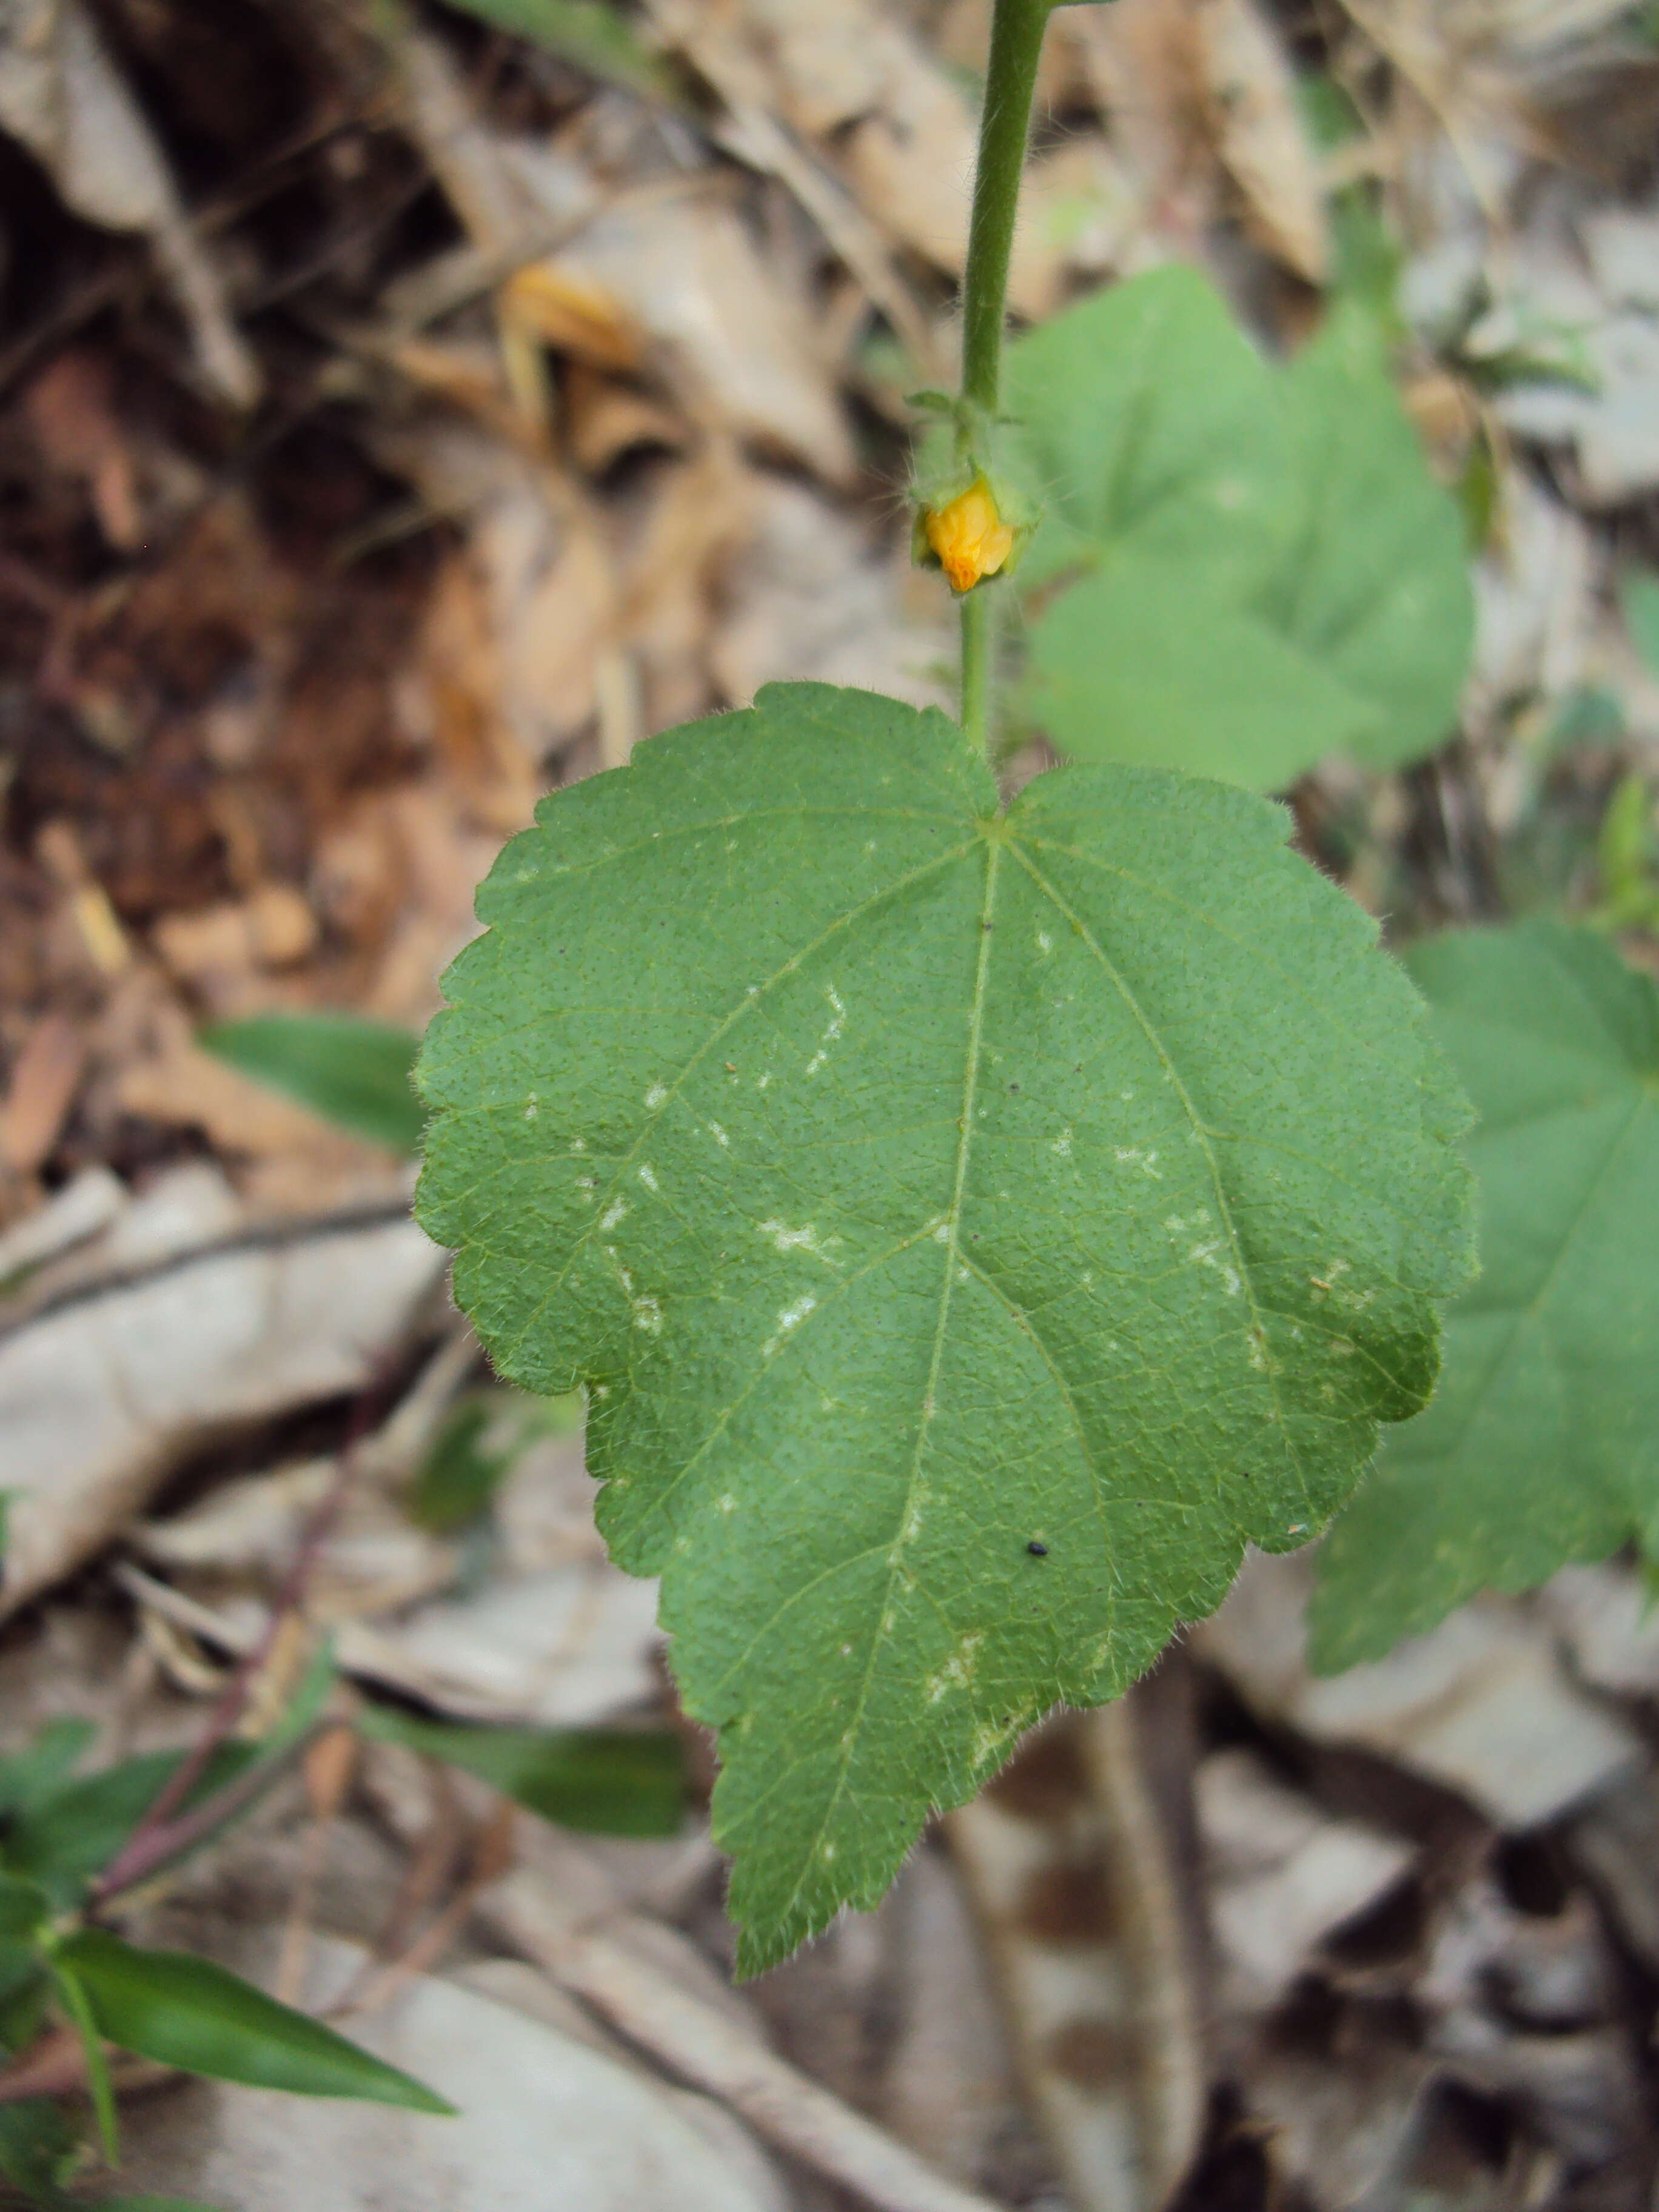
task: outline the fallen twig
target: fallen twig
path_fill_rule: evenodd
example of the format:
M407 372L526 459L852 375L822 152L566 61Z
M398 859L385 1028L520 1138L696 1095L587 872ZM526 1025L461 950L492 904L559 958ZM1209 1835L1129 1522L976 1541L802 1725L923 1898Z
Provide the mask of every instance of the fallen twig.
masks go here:
M722 2100L780 2148L886 2212L999 2212L992 2200L944 2179L915 2154L763 2045L728 2018L604 1935L571 1929L528 1878L511 1876L480 1902L480 1916L495 1933L690 2083Z

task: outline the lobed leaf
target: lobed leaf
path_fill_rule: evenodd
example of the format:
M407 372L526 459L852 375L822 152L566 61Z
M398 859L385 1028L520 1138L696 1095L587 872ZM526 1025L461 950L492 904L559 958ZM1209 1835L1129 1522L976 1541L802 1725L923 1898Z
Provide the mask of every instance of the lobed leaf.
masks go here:
M1446 934L1414 949L1408 963L1430 1002L1435 1027L1481 1115L1468 1150L1478 1178L1483 1274L1449 1314L1445 1375L1432 1407L1389 1440L1378 1468L1337 1522L1324 1549L1311 1620L1314 1663L1330 1670L1382 1654L1402 1636L1425 1629L1481 1587L1515 1592L1536 1585L1565 1561L1601 1559L1633 1538L1659 1554L1659 991L1596 933L1534 921L1509 928Z
M1037 608L1031 624L1030 713L1073 757L1159 763L1267 788L1280 787L1334 750L1387 768L1431 750L1452 726L1473 641L1473 601L1456 502L1437 484L1382 365L1369 318L1340 313L1285 370L1269 369L1209 284L1194 271L1170 267L1099 293L1020 341L1009 357L1010 401L1050 507L1022 574L1036 581L1070 580Z
M870 695L805 684L764 690L752 708L654 738L623 769L557 793L501 857L478 901L488 931L454 964L420 1067L434 1120L417 1211L458 1253L456 1288L503 1373L543 1393L586 1383L600 1525L624 1567L663 1577L662 1615L688 1711L720 1731L714 1832L735 1858L731 1899L745 1972L772 1963L847 1904L876 1903L931 1808L968 1797L1046 1706L1109 1698L1151 1662L1176 1623L1218 1603L1247 1540L1292 1547L1328 1519L1373 1450L1377 1425L1421 1407L1438 1365L1437 1307L1468 1272L1467 1176L1454 1147L1466 1110L1370 921L1285 846L1281 810L1235 788L1124 768L1066 769L1036 780L1004 815L990 776L954 723Z

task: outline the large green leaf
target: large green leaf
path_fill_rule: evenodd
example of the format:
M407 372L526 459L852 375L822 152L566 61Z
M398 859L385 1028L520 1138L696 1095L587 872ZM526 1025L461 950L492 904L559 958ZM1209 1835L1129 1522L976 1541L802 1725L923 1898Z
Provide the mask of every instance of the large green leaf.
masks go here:
M271 1998L216 1963L186 1953L137 1948L102 1929L83 1929L67 1937L56 1949L58 1966L83 1994L98 2033L117 2046L159 2063L217 2078L302 2094L371 2100L426 2112L446 2113L453 2109L422 2083L354 2045L322 2023Z
M1469 1149L1479 1182L1482 1276L1449 1316L1444 1380L1431 1408L1389 1438L1379 1466L1334 1527L1325 1549L1313 1613L1315 1662L1328 1669L1379 1655L1484 1586L1516 1592L1538 1583L1566 1560L1602 1558L1634 1536L1659 1552L1659 991L1592 933L1540 921L1504 930L1447 934L1418 947L1409 962L1481 1117Z
M1021 570L1024 579L1046 577L1073 563L1092 567L1154 560L1235 601L1267 580L1291 534L1290 441L1269 370L1211 285L1194 270L1171 265L1097 293L1025 336L1009 352L1006 377L1009 410L1018 420L1048 512Z
M1435 749L1453 730L1473 647L1474 604L1463 519L1455 500L1430 474L1415 428L1394 391L1370 319L1352 313L1336 315L1282 374L1280 390L1296 453L1297 528L1285 558L1260 603L1262 617L1305 661L1346 692L1360 726L1343 744L1374 768L1389 768Z
M1029 583L1070 582L1034 602L1028 708L1061 748L1077 758L1141 761L1276 788L1339 750L1382 768L1429 751L1452 727L1472 641L1472 598L1456 504L1434 481L1363 318L1343 313L1286 370L1269 370L1206 281L1191 270L1166 268L1099 294L1021 341L1010 356L1009 393L1049 508L1021 575Z
M398 1743L475 1774L503 1795L551 1822L592 1832L644 1837L670 1836L681 1826L684 1814L686 1779L678 1739L667 1733L597 1729L553 1729L443 1723L405 1714L388 1706L368 1706L358 1717L361 1733L374 1739Z
M1247 1540L1291 1547L1328 1517L1372 1451L1377 1423L1421 1406L1438 1364L1435 1306L1468 1273L1462 1102L1366 917L1285 847L1281 811L1234 788L1121 768L1040 777L1003 815L989 775L953 723L869 695L805 684L767 689L751 708L650 741L629 767L558 793L503 854L478 902L489 931L460 955L421 1062L434 1120L418 1211L433 1234L460 1248L456 1288L504 1373L541 1392L586 1382L602 1527L625 1567L664 1576L663 1616L688 1710L721 1731L715 1832L736 1856L732 1893L745 1970L775 1960L847 1903L877 1900L931 1808L969 1796L1045 1706L1110 1697L1152 1661L1176 1622L1218 1602ZM1352 1293L1334 1317L1316 1285L1335 1270Z

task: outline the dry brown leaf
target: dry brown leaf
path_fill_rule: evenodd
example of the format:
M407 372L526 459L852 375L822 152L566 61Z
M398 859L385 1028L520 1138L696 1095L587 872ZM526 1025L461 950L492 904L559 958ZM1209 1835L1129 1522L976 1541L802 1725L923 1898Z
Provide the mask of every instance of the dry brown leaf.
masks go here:
M1216 207L1218 175L1201 55L1196 0L1115 0L1112 7L1073 9L1072 33L1078 40L1110 130L1112 146L1145 207L1147 229L1170 250L1196 256Z
M135 2188L182 2189L253 2212L328 2211L373 2203L393 2174L405 2212L442 2212L457 2204L511 2212L786 2212L783 2188L747 2136L733 2137L720 2112L517 2008L447 1981L417 1975L387 2002L343 2022L355 2041L419 2078L441 2084L460 2116L440 2120L380 2106L319 2101L296 2126L291 2100L276 2093L204 2084L185 2098L143 2101L126 2127L124 2176ZM317 1941L312 1957L332 1995L364 1976L374 1962L355 1942Z
M1197 48L1221 158L1243 197L1247 225L1267 250L1311 284L1323 284L1329 273L1330 249L1319 169L1302 117L1292 70L1274 27L1253 0L1197 0Z
M787 678L853 684L906 698L920 706L949 704L948 668L952 648L948 612L938 581L914 576L904 556L872 549L867 532L846 513L805 485L765 477L754 486L754 525L750 541L731 568L726 596L728 610L713 642L712 668L726 700L745 704L763 683Z
M115 1078L114 1095L124 1111L169 1127L200 1129L222 1152L233 1158L301 1155L311 1175L341 1175L364 1155L364 1147L198 1047L183 1019L169 1025L154 1053L121 1069Z
M244 985L255 970L286 968L308 958L318 945L317 920L304 896L293 886L272 882L262 884L246 900L223 902L193 912L165 915L152 927L151 942L172 973L198 986Z
M216 274L186 216L165 155L118 69L92 15L76 0L14 0L0 18L0 128L22 143L50 173L66 204L85 221L107 229L144 233L190 326L200 371L218 396L240 409L252 405L262 388L260 370L230 317Z
M744 0L743 21L776 88L781 111L795 129L825 145L866 217L884 234L951 274L961 274L965 256L978 122L959 85L933 52L889 9L852 0L829 9L807 0ZM1016 313L1036 318L1056 302L1062 261L1038 228L1027 224L1017 234L1008 296Z
M112 369L106 359L88 350L73 349L62 354L34 379L24 396L24 409L30 428L51 465L82 482L105 538L118 550L135 550L144 533L135 467L128 439L114 410Z
M49 1013L31 1027L15 1061L3 1103L0 1105L0 1162L18 1176L32 1176L44 1164L54 1148L71 1107L87 1062L87 1042L80 1027L63 1013Z
M1127 1701L1093 1715L1051 1719L979 1799L948 1815L945 1827L989 1952L1027 2094L1079 2212L1158 2212L1195 2152L1205 2100L1190 1942L1175 1887L1175 1832L1152 1782L1144 1745Z
M1308 1799L1282 1785L1255 1753L1237 1747L1213 1753L1200 1764L1194 1779L1200 1832L1205 1847L1210 1914L1224 1967L1220 2000L1230 2009L1266 2012L1279 2002L1326 1937L1376 1903L1401 1877L1413 1859L1411 1846L1355 1821L1331 1820Z
M640 366L642 347L641 334L633 319L608 293L561 270L556 262L534 262L518 269L502 287L497 302L501 315L540 343L603 368L629 370Z
M7 1571L0 1612L10 1613L91 1555L117 1531L191 1446L237 1425L361 1389L391 1346L400 1341L442 1278L444 1256L403 1216L260 1235L157 1264L148 1272L82 1290L0 1332L0 1424L8 1439L6 1483L12 1494Z
M1313 1566L1304 1553L1273 1559L1251 1553L1220 1612L1189 1632L1194 1649L1228 1674L1243 1697L1266 1718L1289 1724L1317 1741L1359 1745L1458 1792L1500 1827L1522 1832L1554 1819L1626 1772L1642 1758L1641 1746L1621 1721L1574 1688L1559 1663L1550 1637L1510 1603L1492 1598L1468 1605L1429 1633L1404 1642L1387 1657L1329 1677L1311 1677L1304 1667L1305 1604Z

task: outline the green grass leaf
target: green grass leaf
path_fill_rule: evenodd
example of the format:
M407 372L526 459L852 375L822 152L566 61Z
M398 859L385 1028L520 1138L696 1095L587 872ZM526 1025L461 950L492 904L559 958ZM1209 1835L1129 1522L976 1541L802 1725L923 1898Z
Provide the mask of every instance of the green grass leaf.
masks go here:
M453 2107L412 2077L366 2052L321 2022L277 2002L216 1963L185 1953L138 1948L101 1929L83 1929L57 1947L57 1963L83 1992L91 2018L103 2037L123 2050L200 2075L306 2095L365 2100L431 2113L449 2113Z
M81 2148L78 2136L63 2112L49 2099L29 2099L13 2105L0 2105L0 2175L33 2204L55 2209L71 2201L62 2193L62 2183L72 2169Z
M1480 1588L1525 1590L1568 1561L1601 1559L1633 1537L1659 1552L1659 991L1593 932L1533 921L1508 929L1445 934L1416 948L1408 964L1430 1000L1436 1028L1482 1116L1468 1148L1479 1180L1482 1276L1449 1315L1444 1378L1431 1407L1388 1440L1379 1466L1336 1523L1325 1547L1313 1612L1313 1656L1327 1670L1381 1655L1402 1636L1426 1629Z
M411 1155L419 1148L422 1118L410 1081L418 1039L399 1027L343 1014L270 1015L210 1025L199 1034L203 1047L241 1073L351 1133L400 1154Z
M438 1534L448 1534L476 1522L489 1511L514 1462L514 1449L494 1437L500 1424L499 1409L484 1398L475 1398L455 1407L443 1425L419 1469L408 1494L408 1510L417 1525Z
M150 1806L178 1765L181 1754L171 1752L141 1754L86 1777L62 1782L9 1826L0 1838L0 1863L40 1883L60 1910L79 1905L86 1883L104 1868ZM231 1744L217 1752L189 1801L191 1805L242 1771L257 1755L253 1745Z
M640 1837L662 1837L675 1834L684 1820L685 1796L684 1762L678 1740L668 1733L601 1729L551 1729L442 1723L411 1716L390 1707L369 1705L357 1717L360 1732L374 1740L398 1743L476 1775L518 1804L550 1821L588 1832Z
M0 1941L9 1942L30 1937L50 1918L52 1909L52 1899L38 1883L9 1874L0 1874Z
M82 1719L62 1717L44 1724L28 1746L0 1759L0 1822L31 1813L60 1788L96 1735L95 1724Z
M1146 762L1276 789L1337 750L1384 768L1430 751L1452 728L1472 647L1473 603L1459 509L1436 482L1382 363L1370 319L1340 313L1285 370L1269 369L1206 282L1192 270L1166 268L1100 293L1019 342L1010 355L1010 398L1050 507L1020 574L1029 585L1072 574L1071 584L1040 603L1031 625L1028 711L1073 758Z
M46 1964L58 2002L80 2039L87 2078L87 2086L106 2160L112 2167L119 2162L118 2118L108 2066L91 2000L74 1968L61 1954L64 1946L57 1946Z
M754 708L651 740L629 767L557 793L501 857L478 902L489 930L459 957L421 1064L434 1120L418 1212L459 1253L456 1288L504 1374L542 1393L586 1383L601 1528L624 1567L664 1577L662 1614L688 1710L721 1735L714 1832L735 1858L732 1894L745 1972L775 1961L847 1904L876 1903L932 1807L963 1802L1048 1705L1109 1698L1151 1662L1175 1626L1219 1601L1246 1540L1294 1546L1329 1516L1373 1450L1377 1423L1419 1408L1438 1366L1437 1307L1469 1267L1461 1095L1421 1031L1419 1004L1362 913L1285 847L1283 811L1238 789L1129 769L1072 769L1037 779L1003 817L990 776L954 723L870 695L805 684L763 690ZM1336 1313L1313 1285L1334 1269L1350 1290Z
M623 15L603 0L450 0L458 9L500 29L525 37L562 60L599 79L658 97L668 95L672 82L661 62L641 43Z

